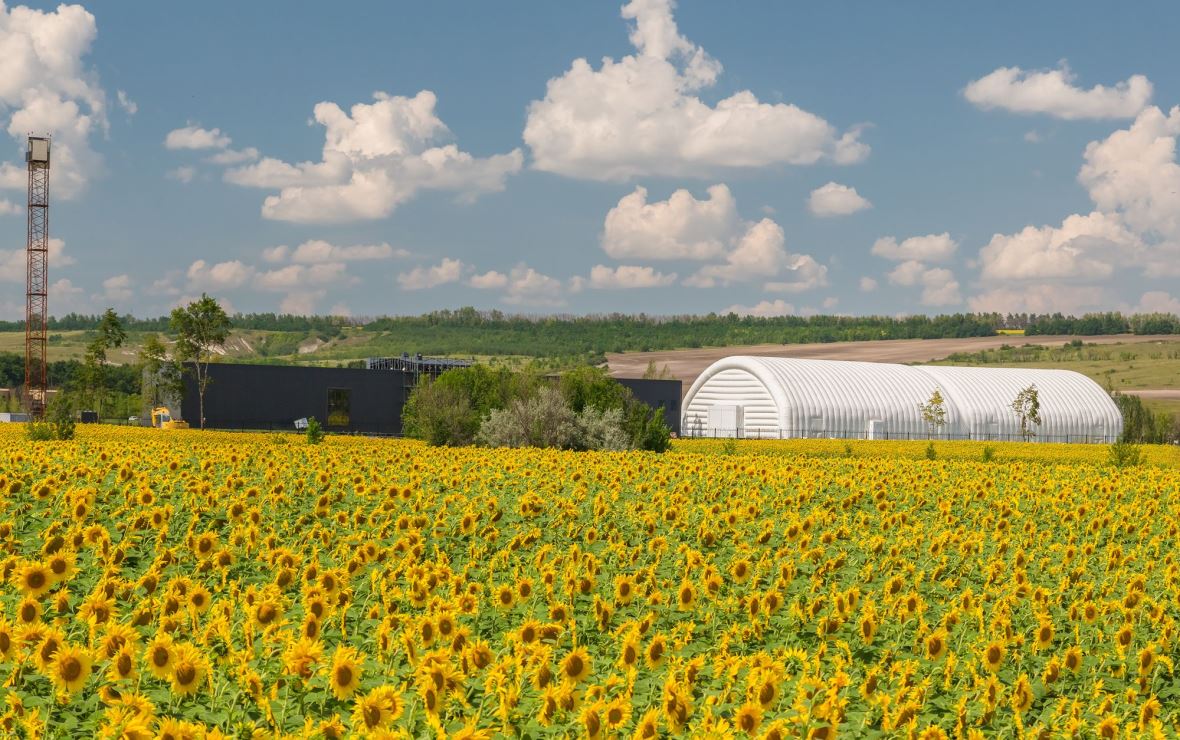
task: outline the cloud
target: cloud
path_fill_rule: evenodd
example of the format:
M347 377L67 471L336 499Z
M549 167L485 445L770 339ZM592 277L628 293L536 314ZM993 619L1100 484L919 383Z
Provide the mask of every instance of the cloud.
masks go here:
M232 148L232 139L218 128L206 129L190 123L188 126L170 131L165 138L165 147L170 150L192 150L197 151L212 150L216 152L208 158L208 162L218 165L234 165L255 160L260 156L258 150L252 147L237 150ZM187 170L194 173L193 167L181 167L176 171Z
M862 292L873 292L878 286L877 281L871 277L866 276L862 276L859 281L859 287Z
M280 263L286 261L290 251L289 247L285 245L280 245L263 249L262 254L263 260L270 263Z
M522 263L513 268L508 275L508 283L503 298L503 302L510 305L549 307L565 305L565 288L561 281L538 272L534 269Z
M623 265L613 268L603 265L596 265L590 272L589 286L594 289L630 289L664 287L675 283L677 277L676 273L666 274L655 271L652 267Z
M920 262L913 260L908 260L895 267L887 276L891 284L906 287L920 286L922 290L920 300L923 305L932 306L943 306L961 303L960 285L950 270L943 268L928 268Z
M294 164L266 156L256 163L226 170L223 179L235 185L280 191L263 200L262 215L268 219L306 223L350 222L383 218L421 190L453 191L469 201L481 194L502 191L507 177L519 171L524 157L519 149L486 158L475 157L454 145L439 142L451 133L435 113L436 95L427 89L412 97L392 96L382 92L375 93L373 103L355 103L347 113L334 102L319 102L314 108L314 120L326 130L321 161ZM219 164L232 164L226 155L213 159Z
M910 260L934 262L944 262L952 258L958 247L958 243L945 233L910 237L899 243L894 236L878 238L871 248L872 255L895 261L906 261Z
M507 287L509 283L509 278L506 274L493 270L485 273L473 276L469 279L467 284L471 287L478 289L503 289Z
M681 259L704 260L717 258L725 252L740 222L734 198L726 185L718 184L707 189L707 199L697 200L685 189L676 190L666 201L647 202L648 191L642 187L623 197L607 214L601 243L607 254L616 259Z
M821 117L790 104L761 102L752 92L742 89L711 106L697 95L715 85L723 65L680 34L672 15L672 0L633 0L622 8L622 17L633 22L629 39L637 52L616 61L606 57L597 71L584 59L577 59L563 75L549 80L545 97L530 104L523 137L532 152L535 169L580 178L617 181L639 176L705 175L726 168L752 168L783 164L806 165L825 159L841 164L862 161L870 148L859 140L861 129L857 126L842 134Z
M22 210L17 204L6 199L0 198L0 215L15 215L21 212Z
M167 149L174 150L189 150L224 149L230 146L232 142L231 138L223 133L218 128L207 129L191 124L183 128L172 130L166 135L164 144Z
M1092 142L1086 148L1078 180L1088 191L1097 208L1103 211L1119 214L1128 226L1136 232L1171 240L1180 240L1180 166L1176 161L1176 138L1180 133L1180 107L1173 107L1166 116L1158 107L1149 107L1141 113L1129 128L1116 131L1104 140Z
M166 176L184 184L190 183L194 178L196 174L195 168L188 166L180 166L167 172Z
M1096 285L1072 286L1053 283L1038 283L1015 287L998 287L969 298L968 305L971 311L989 313L1051 313L1058 312L1075 315L1094 310L1110 309L1111 299L1105 288Z
M325 292L321 290L289 293L281 300L279 308L281 313L299 316L314 315L316 303L324 297Z
M254 277L253 286L260 290L283 292L317 287L344 282L348 279L345 264L340 262L330 262L308 265L294 264L268 271L257 273Z
M410 256L408 251L403 249L395 249L386 243L370 245L337 246L322 240L310 240L299 245L290 256L291 261L297 263L316 263L384 260L396 257L403 258Z
M963 92L966 99L979 108L986 110L997 108L1021 114L1045 114L1066 120L1134 118L1149 102L1152 95L1152 84L1144 75L1134 75L1110 88L1099 84L1087 90L1074 86L1076 77L1064 63L1059 69L1026 71L1018 67L1002 67L967 85Z
M233 289L240 287L249 281L254 275L254 269L238 260L227 261L209 265L204 259L194 261L186 272L189 291L219 291Z
M449 258L443 258L437 265L425 267L417 267L410 271L398 274L397 281L403 290L419 290L432 288L440 285L457 282L461 279L466 267L461 260Z
M817 217L831 217L851 214L873 207L870 202L858 194L855 188L832 182L828 183L812 191L808 200L808 210Z
M0 282L23 283L27 281L27 254L24 247L10 250L0 250ZM51 275L54 269L75 264L75 260L65 253L65 242L59 238L51 237L48 244L47 260Z
M781 299L772 300L764 300L753 306L733 305L723 311L722 315L733 314L745 316L768 317L775 317L792 315L796 314L796 308L791 304Z
M343 303L335 303L329 310L329 315L335 317L351 317L352 313L351 309Z
M102 283L103 291L100 297L105 300L112 301L125 301L131 298L134 294L132 287L132 279L126 274L121 274L104 279Z
M648 191L642 187L623 197L606 216L601 243L607 254L616 259L675 259L719 262L703 266L684 280L685 285L704 288L757 279L768 280L768 290L795 291L825 285L827 268L820 265L810 256L791 254L785 249L785 238L781 227L768 217L756 223L740 219L734 197L726 185L718 184L708 188L708 198L699 201L686 189L678 189L665 201L648 202ZM775 281L786 270L789 280Z
M120 89L121 90L117 90L117 101L121 108L130 116L134 116L138 111L138 105L132 100L130 98L126 92Z
M1109 277L1113 272L1117 253L1122 249L1136 247L1138 238L1125 228L1118 216L1096 211L1084 216L1075 214L1066 218L1060 227L1046 226L1038 227L1028 226L1013 235L995 234L980 252L981 277L986 281L1059 279L1088 280Z
M1180 315L1180 300L1164 291L1148 291L1143 294L1138 304L1133 310L1137 313L1163 313Z
M90 138L93 133L105 134L109 127L106 110L106 97L95 70L83 63L97 35L95 17L80 5L60 5L51 13L20 6L7 8L0 2L0 120L7 116L6 131L23 146L29 132L52 135L53 193L68 200L81 193L89 181L101 168L102 158L90 148ZM24 163L0 163L0 186L25 189Z

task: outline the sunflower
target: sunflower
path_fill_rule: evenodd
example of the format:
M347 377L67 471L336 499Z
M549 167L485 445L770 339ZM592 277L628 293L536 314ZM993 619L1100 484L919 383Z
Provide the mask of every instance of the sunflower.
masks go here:
M631 603L635 595L635 586L634 579L628 575L618 575L615 580L615 600L617 604L625 606Z
M1137 661L1137 669L1138 675L1144 677L1150 675L1156 663L1156 659L1155 652L1150 644L1140 651Z
M1149 726L1155 722L1162 709L1161 704L1154 694L1140 707L1138 725L1139 732L1145 732Z
M158 632L147 645L144 651L144 658L147 664L149 672L155 677L162 680L170 680L175 661L176 655L172 636L165 632Z
M735 714L733 722L736 727L747 735L752 735L756 732L762 721L762 707L758 703L752 702L747 702L740 707Z
M1047 621L1041 621L1038 627L1035 636L1035 646L1038 651L1046 649L1051 646L1054 636L1054 628L1051 622Z
M23 596L31 598L39 598L51 588L54 582L52 571L45 564L38 562L28 562L13 571L12 578L13 584Z
M313 668L322 660L323 647L320 642L302 639L290 643L285 650L283 656L284 672L288 675L295 676L305 680L310 679L313 674Z
M115 682L122 680L135 680L138 676L138 671L136 665L134 648L133 644L126 644L119 650L111 660L107 672L107 676L110 681Z
M1076 673L1081 667L1083 660L1081 649L1077 646L1072 646L1066 651L1063 663L1066 668L1072 672Z
M565 680L570 683L577 683L589 676L591 669L591 659L586 647L577 647L568 653L562 661L560 673Z
M655 669L663 665L667 655L667 639L662 635L656 635L649 644L645 652L645 662L649 668Z
M17 604L16 613L18 623L25 625L30 625L39 622L42 614L43 608L40 602L34 598L30 597L26 597Z
M639 641L635 635L631 633L624 639L619 660L619 667L625 671L634 669L638 662L640 655L640 648Z
M208 672L209 666L204 654L198 648L186 643L175 645L175 656L170 678L172 692L180 697L190 695L198 691Z
M697 601L697 591L691 582L684 580L681 583L677 591L677 605L679 610L684 611L692 611Z
M404 707L404 702L399 691L390 686L381 686L373 689L363 696L358 695L355 701L352 722L355 729L363 731L372 731L379 727L386 727L401 717Z
M875 636L878 626L875 613L870 609L866 609L865 613L863 614L859 624L859 634L866 645L871 645Z
M82 689L91 674L92 660L88 652L78 646L70 644L64 644L56 651L51 668L51 677L54 684L57 688L71 694L76 693Z
M927 660L938 661L946 654L947 648L947 636L945 632L940 629L927 636L924 642Z
M45 631L36 649L34 660L41 672L49 676L51 667L54 663L54 657L65 641L65 635L58 629L52 628Z
M0 615L0 659L6 660L11 656L15 642L15 638L12 626Z
M653 740L659 736L659 710L655 709L650 709L641 717L632 736L636 740Z
M608 730L615 731L619 730L630 720L631 714L631 700L625 695L619 695L604 706L602 713L604 719Z
M75 564L76 560L76 556L72 550L63 550L50 555L46 560L46 566L51 574L54 583L59 583L69 580L75 572L76 568Z
M1010 701L1013 711L1019 714L1025 713L1031 706L1034 698L1027 674L1021 674L1018 679L1010 697Z
M359 685L361 675L363 670L362 663L363 658L355 649L341 645L334 652L329 672L329 685L334 696L339 700L344 701L351 697Z
M1006 650L1003 644L999 641L993 640L986 645L981 654L981 658L985 667L988 671L993 673L997 672L1005 656Z

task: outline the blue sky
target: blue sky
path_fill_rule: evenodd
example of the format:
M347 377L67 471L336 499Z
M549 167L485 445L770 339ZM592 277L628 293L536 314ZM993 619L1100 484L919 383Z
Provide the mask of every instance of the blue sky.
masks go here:
M669 3L637 0L630 3L354 3L343 9L317 3L0 5L0 120L10 137L0 159L0 312L11 319L23 311L23 145L29 130L55 135L50 312L116 310L154 316L205 290L239 310L401 315L464 305L531 313L746 311L759 314L823 312L897 314L966 311L1180 310L1180 169L1175 159L1180 81L1171 30L1180 11L1166 2L1120 8L1100 3L902 4Z

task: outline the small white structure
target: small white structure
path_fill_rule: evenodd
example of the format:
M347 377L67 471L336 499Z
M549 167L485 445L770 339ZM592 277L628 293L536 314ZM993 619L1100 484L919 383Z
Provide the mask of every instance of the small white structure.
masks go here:
M683 436L770 438L950 439L1021 440L1020 417L1010 408L1019 391L1033 384L1038 390L1041 424L1033 427L1033 441L1112 443L1122 432L1122 415L1113 400L1097 383L1078 373L1062 370L899 365L895 364L745 356L732 356L715 362L696 379L685 397L682 425ZM919 410L937 388L944 400L946 422L932 434Z

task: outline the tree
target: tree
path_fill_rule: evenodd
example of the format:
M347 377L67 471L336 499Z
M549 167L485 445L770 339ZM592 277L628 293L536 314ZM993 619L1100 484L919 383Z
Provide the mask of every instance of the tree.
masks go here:
M934 436L941 427L945 425L947 414L943 397L941 395L940 390L936 388L927 402L919 404L919 408L921 412L923 420L927 424L929 431L929 436Z
M197 387L199 402L200 429L205 427L204 399L209 380L208 367L213 357L213 348L222 345L228 337L231 325L229 317L215 299L203 293L201 297L186 306L173 309L170 318L170 328L177 334L176 355L179 362L191 364L191 368Z
M672 373L666 364L661 367L657 367L655 360L650 360L642 376L643 379L654 379L658 380L673 379Z
M168 351L158 335L152 334L144 342L139 353L139 360L143 370L142 389L142 399L149 409L162 405L166 405L183 396L183 385L182 368L176 360L169 357Z
M103 407L107 389L107 380L108 350L122 346L127 336L121 321L113 308L108 308L99 321L95 336L88 345L84 360L81 382L82 387L96 403L100 419L103 414Z
M1019 392L1011 404L1011 409L1019 416L1022 437L1027 443L1035 434L1034 426L1039 427L1041 423L1039 395L1034 383Z

